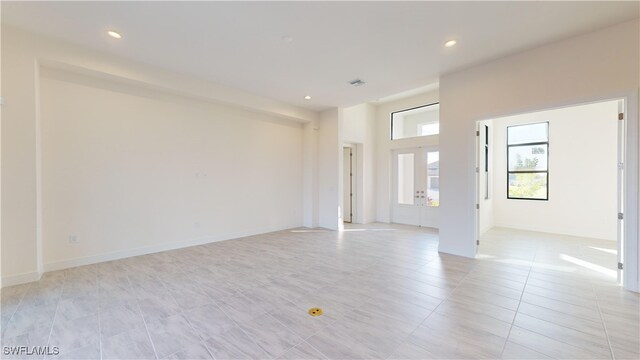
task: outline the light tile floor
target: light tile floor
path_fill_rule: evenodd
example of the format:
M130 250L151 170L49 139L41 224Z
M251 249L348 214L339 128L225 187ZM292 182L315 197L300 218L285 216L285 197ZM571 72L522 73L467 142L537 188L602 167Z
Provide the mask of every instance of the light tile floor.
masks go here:
M494 228L482 240L480 257L475 260L437 253L438 237L435 230L396 225L376 224L363 227L349 226L344 233L305 229L278 232L48 273L39 282L2 289L2 338L4 346L58 346L64 359L204 359L274 358L291 359L333 358L340 359L386 358L395 359L460 358L563 358L640 358L638 295L623 290L615 284L615 244L611 242ZM313 318L306 313L310 307L323 307L324 315Z

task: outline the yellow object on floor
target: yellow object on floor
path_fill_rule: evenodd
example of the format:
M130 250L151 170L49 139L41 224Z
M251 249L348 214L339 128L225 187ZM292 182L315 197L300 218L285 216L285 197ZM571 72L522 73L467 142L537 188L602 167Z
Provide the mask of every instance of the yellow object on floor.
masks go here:
M315 316L313 317L319 316L323 314L323 312L321 308L310 308L308 312L311 316Z

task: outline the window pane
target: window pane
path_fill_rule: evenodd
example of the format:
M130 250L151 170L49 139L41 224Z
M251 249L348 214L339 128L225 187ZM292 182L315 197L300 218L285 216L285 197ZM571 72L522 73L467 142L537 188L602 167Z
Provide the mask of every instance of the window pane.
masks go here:
M509 198L540 199L547 199L547 191L548 173L509 173L508 194Z
M408 154L398 154L398 177L397 181L398 187L398 203L401 204L414 205L414 199L413 195L414 191L414 153Z
M523 125L511 126L507 127L508 145L527 143L538 142L548 142L548 123L544 123L540 123Z
M546 143L541 145L512 146L508 148L509 171L544 171L548 170L547 157L548 146Z
M416 108L392 113L392 140L412 137L434 135L439 134L439 105L437 104Z
M439 201L439 151L429 152L427 154L427 206L439 206L440 202Z
M431 123L427 124L421 124L420 127L419 135L422 136L426 136L439 134L439 123Z

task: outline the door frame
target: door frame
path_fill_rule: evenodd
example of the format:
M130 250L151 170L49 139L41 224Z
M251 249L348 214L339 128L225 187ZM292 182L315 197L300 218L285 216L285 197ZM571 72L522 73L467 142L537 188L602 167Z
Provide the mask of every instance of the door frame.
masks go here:
M351 148L352 154L352 194L351 213L353 214L351 224L364 224L366 220L365 217L365 201L364 191L365 187L364 182L364 146L362 143L352 142L343 142L341 148L340 159L341 163L340 168L340 180L342 194L341 192L339 196L340 206L340 224L346 223L343 218L342 220L344 203L344 194L347 184L344 184L344 164L342 163L344 158L344 148Z
M431 144L429 145L420 145L390 149L391 167L390 177L391 175L390 187L389 222L394 224L394 219L397 215L395 207L401 204L397 204L398 190L398 166L397 155L403 153L412 153L423 152L425 164L424 169L425 185L424 192L422 195L425 203L427 199L428 190L426 186L428 175L427 163L427 152L440 152L439 144ZM421 209L418 213L418 227L432 227L420 224L422 216ZM415 204L406 206L419 206L427 208L429 206L423 205L418 205L414 203ZM416 170L414 167L414 180L416 176ZM414 192L417 188L414 184Z
M598 98L583 102L575 102L564 105L531 110L495 116L491 118L475 120L475 131L477 131L480 122L497 118L565 108L602 102L621 100L625 103L621 110L624 115L624 121L622 125L623 138L624 144L620 150L624 164L624 172L621 186L618 181L619 192L618 207L622 198L622 211L624 219L616 243L623 246L622 254L618 250L618 255L623 257L622 285L625 289L636 292L640 292L640 242L639 238L640 230L639 212L640 194L638 190L640 161L639 156L640 125L639 120L639 92L635 90L629 93L607 98ZM476 205L474 220L474 239L475 253L477 256L480 236L480 208ZM479 178L481 171L475 171L474 197L476 204L480 204L481 191ZM479 141L481 136L475 136L475 168L479 169L480 163L479 158L481 154ZM636 221L628 221L633 218Z
M354 167L354 152L357 156L355 145L347 144L343 144L343 160L346 155L346 150L349 149L349 179L348 183L345 183L346 174L344 170L346 167L346 163L343 163L343 173L342 179L343 183L343 193L342 195L344 200L347 190L349 191L349 196L348 200L349 206L349 218L348 222L344 214L344 209L343 212L343 222L348 223L354 223L355 214L356 210L354 205L356 205L356 201L353 200L356 195L355 177L354 174L357 168L357 166ZM346 208L346 204L347 203L343 204L343 209Z

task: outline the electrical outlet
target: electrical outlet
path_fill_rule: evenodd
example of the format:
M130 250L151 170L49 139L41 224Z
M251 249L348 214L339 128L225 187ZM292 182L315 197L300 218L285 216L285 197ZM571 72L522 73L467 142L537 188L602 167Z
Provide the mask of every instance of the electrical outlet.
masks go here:
M200 228L200 223L199 222L195 222L194 225L195 228Z
M69 238L69 243L73 244L77 244L78 243L78 239L76 235L70 235Z

